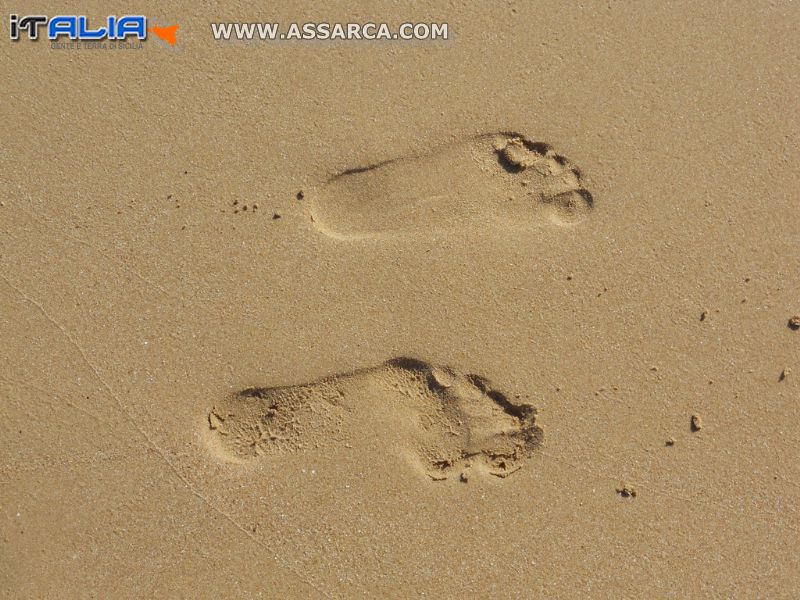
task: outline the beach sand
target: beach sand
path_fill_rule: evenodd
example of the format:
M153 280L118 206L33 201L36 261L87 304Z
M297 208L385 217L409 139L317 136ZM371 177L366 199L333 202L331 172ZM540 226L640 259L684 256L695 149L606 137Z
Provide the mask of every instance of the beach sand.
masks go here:
M797 7L789 3L445 3L429 9L414 3L247 7L236 2L202 9L184 2L116 8L116 15L136 10L158 24L180 23L174 48L151 36L139 50L55 50L44 40L2 41L0 281L0 596L11 598L208 597L792 597L800 587L800 332L789 324L800 311L800 234ZM215 43L210 22L448 22L450 41ZM96 1L78 10L100 20L112 9ZM58 15L64 6L44 3L36 13Z

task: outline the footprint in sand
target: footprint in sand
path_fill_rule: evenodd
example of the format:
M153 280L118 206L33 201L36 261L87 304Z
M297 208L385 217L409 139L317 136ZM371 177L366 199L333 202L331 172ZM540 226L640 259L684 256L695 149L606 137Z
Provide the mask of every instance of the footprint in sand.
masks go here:
M455 475L466 482L470 469L504 478L518 470L541 443L544 433L536 424L536 408L498 391L484 378L409 358L395 358L375 367L332 376L304 385L245 389L231 395L215 405L207 415L210 447L227 461L241 462L312 449L332 450L338 446L358 446L358 439L369 440L368 445L379 443L384 456L393 452L410 457L412 462L434 480L445 480Z
M366 167L348 170L336 175L318 188L309 190L305 197L314 222L321 231L333 237L346 239L396 234L427 229L449 229L471 223L481 225L492 223L508 226L526 226L545 221L563 225L574 224L584 219L593 208L593 196L585 187L580 169L545 143L532 141L517 133L503 132L475 136L460 142L436 147L425 153L397 158Z

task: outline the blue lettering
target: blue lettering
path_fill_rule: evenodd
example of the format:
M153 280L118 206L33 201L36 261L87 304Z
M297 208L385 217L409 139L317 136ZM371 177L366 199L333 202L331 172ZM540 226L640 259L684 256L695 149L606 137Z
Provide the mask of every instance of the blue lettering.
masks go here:
M48 39L53 40L57 39L59 36L66 35L71 39L77 39L77 18L74 16L62 16L56 16L51 18L48 27Z
M117 21L115 34L112 39L124 39L130 35L142 40L146 39L147 34L146 21L146 17L142 16L124 16Z
M79 16L79 38L82 39L95 40L105 38L109 30L108 28L101 27L95 30L87 29L87 17L83 16Z

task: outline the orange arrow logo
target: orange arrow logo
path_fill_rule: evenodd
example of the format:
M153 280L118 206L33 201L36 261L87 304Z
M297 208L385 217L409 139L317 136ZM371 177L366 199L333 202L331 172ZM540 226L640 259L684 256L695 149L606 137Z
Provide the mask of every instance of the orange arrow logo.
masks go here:
M180 25L173 25L168 27L151 27L150 30L153 33L158 37L169 44L173 46L176 44L176 32Z

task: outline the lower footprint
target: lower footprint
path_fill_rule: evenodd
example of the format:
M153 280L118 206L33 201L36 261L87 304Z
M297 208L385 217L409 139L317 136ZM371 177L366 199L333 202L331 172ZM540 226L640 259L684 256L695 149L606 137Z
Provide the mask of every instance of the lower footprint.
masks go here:
M543 440L543 432L536 424L536 409L531 405L500 392L481 376L459 373L450 368L410 358L395 358L375 367L329 377L306 385L244 389L227 397L213 407L207 414L210 444L223 458L239 462L313 449L333 449L337 446L349 446L353 440L360 439L379 444L384 455L395 439L401 454L406 455L433 480L458 479L466 481L474 470L503 478L519 470Z
M425 153L397 158L366 167L346 170L305 195L312 218L319 229L330 236L347 239L433 229L438 230L470 225L483 226L490 224L525 226L544 221L567 225L582 221L594 207L593 195L585 188L581 171L562 155L557 153L547 143L531 141L518 133L504 132L474 136L459 142L432 148Z

